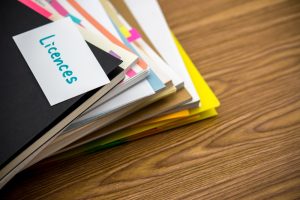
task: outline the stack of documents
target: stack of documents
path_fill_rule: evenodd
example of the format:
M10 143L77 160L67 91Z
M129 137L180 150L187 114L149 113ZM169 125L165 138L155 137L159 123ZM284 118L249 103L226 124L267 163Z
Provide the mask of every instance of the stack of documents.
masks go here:
M20 0L3 8L3 12L10 12L7 17L8 28L0 32L11 38L11 52L25 63L19 67L26 68L28 79L33 80L24 88L26 95L31 92L30 87L34 84L40 99L37 103L23 94L11 97L25 100L15 102L14 108L8 108L9 100L2 100L0 110L3 109L6 113L23 112L25 117L16 119L11 115L3 114L0 121L7 122L6 133L1 134L2 143L8 144L0 150L4 152L1 156L1 187L15 175L22 170L50 156L56 155L60 159L84 153L89 153L195 122L218 115L216 109L220 104L218 100L170 29L157 0ZM28 126L40 128L23 129L25 137L16 144L14 134L23 134L18 130L11 132L13 125L26 118ZM75 45L81 42L90 50L85 57L82 49ZM96 61L95 69L102 68L98 74L90 68L90 60ZM48 73L45 63L50 59L49 65L55 65ZM74 87L75 92L71 93L67 87ZM17 17L14 23L10 21L9 17ZM37 109L32 112L35 118L31 118L30 109ZM40 101L44 103L48 110L42 108ZM73 32L67 33L68 27L72 27ZM42 47L34 48L35 42ZM50 115L56 116L52 119L45 117ZM25 28L15 28L20 24ZM3 86L2 90L7 90L8 86ZM83 89L79 90L76 85L80 85ZM76 39L77 34L83 40ZM84 63L76 62L80 58ZM51 76L58 76L57 81ZM31 23L34 21L42 21L39 23ZM11 86L10 91L17 87ZM83 75L89 78L83 80ZM22 107L28 107L25 112ZM12 16L17 12L19 16ZM77 103L72 104L75 98ZM16 78L14 82L21 80ZM16 106L21 108L17 111ZM55 109L60 111L51 112Z

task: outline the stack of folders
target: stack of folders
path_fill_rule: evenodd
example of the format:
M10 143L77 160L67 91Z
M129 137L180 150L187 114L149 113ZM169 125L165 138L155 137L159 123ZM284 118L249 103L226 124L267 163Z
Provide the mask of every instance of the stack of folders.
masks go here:
M20 0L18 1L6 1L1 7L1 50L0 87L2 93L0 103L0 142L1 188L20 171L50 156L56 155L59 159L106 148L218 115L215 109L221 104L198 71L170 29L157 0Z

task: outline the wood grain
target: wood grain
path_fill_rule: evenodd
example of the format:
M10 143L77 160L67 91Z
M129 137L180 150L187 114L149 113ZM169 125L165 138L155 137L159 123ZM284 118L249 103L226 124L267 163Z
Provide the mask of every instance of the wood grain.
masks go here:
M162 7L173 30L201 72L217 94L222 103L218 117L166 132L93 154L56 162L44 161L30 168L17 176L0 193L0 199L149 199L300 199L300 1L296 0L287 1L283 0L184 0L161 0Z

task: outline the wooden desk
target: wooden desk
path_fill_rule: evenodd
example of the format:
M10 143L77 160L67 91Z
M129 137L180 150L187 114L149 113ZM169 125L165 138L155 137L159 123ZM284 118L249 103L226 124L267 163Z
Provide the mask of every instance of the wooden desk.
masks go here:
M183 0L162 0L161 3L171 27L201 72L217 94L222 103L218 117L163 133L90 155L52 163L45 161L23 172L7 185L1 193L0 199L144 199L290 199L300 199L300 1L268 0Z

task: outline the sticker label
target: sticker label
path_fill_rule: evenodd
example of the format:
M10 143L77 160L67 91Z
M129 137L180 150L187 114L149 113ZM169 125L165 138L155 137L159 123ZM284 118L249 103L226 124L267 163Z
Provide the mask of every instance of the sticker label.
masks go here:
M51 106L59 103L89 91L104 85L110 82L107 76L78 30L70 18L65 18L45 25L15 36L13 38L40 86Z

